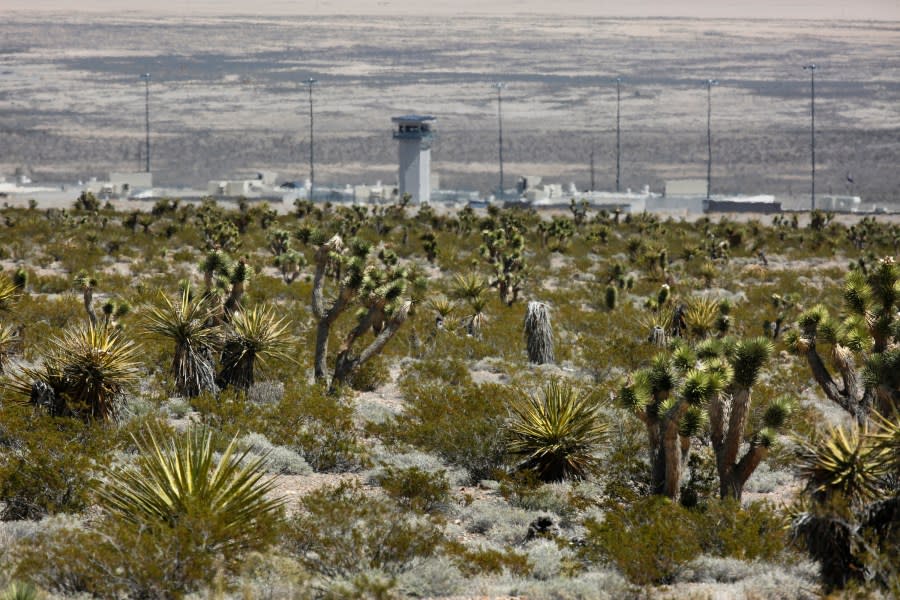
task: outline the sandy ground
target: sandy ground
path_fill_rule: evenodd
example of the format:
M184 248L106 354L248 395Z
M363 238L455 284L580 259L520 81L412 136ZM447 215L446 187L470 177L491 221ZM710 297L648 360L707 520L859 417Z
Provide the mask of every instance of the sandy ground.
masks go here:
M491 14L496 15L533 14L578 15L601 17L663 17L753 19L757 18L804 19L900 20L900 5L894 0L868 0L852 3L841 0L797 0L787 3L780 0L760 0L751 3L719 2L708 0L639 0L628 2L613 0L566 0L550 3L539 0L496 0L486 3L476 0L315 0L266 0L251 2L240 0L129 0L125 3L115 0L78 0L77 11L104 13L130 11L196 15L250 14L267 15L421 15ZM6 0L5 5L8 10L33 13L40 11L69 11L75 8L70 0Z

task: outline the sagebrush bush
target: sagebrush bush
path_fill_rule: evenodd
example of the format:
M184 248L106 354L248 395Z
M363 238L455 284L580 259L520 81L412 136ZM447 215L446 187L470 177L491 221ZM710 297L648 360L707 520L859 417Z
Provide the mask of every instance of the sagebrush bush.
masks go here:
M402 507L419 512L432 513L445 508L449 500L450 486L445 471L430 473L416 467L401 469L386 467L375 479L389 497L395 500Z
M443 540L440 529L428 518L407 514L395 505L368 495L359 484L344 482L336 486L321 488L303 497L300 502L300 510L289 522L283 533L283 546L313 572L327 578L352 577L374 569L394 576L406 570L417 560L433 555Z
M629 507L624 506L608 511L603 522L588 520L585 524L587 531L582 556L591 561L608 560L615 564L631 582L640 585L655 585L671 583L692 560L701 554L702 548L694 533L695 524L686 509L663 497L655 496L640 500Z
M507 418L509 405L516 393L509 387L493 384L470 385L457 388L437 384L411 385L405 390L406 410L385 428L387 437L437 454L450 463L466 469L473 481L489 478L497 471L506 468L506 445L498 432Z
M93 486L100 466L106 463L112 445L108 431L91 427L76 419L51 417L29 407L9 405L0 407L0 500L3 504L0 520L37 519L56 513L74 513L82 511L90 504Z

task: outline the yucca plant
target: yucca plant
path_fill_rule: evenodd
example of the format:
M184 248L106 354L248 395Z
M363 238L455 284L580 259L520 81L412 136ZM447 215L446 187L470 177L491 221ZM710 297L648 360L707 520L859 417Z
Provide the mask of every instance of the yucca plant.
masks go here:
M86 325L65 331L60 337L51 339L42 366L37 368L23 367L11 376L5 386L27 398L30 402L44 404L51 414L62 416L74 415L86 420L107 420L115 418L126 390L138 381L137 349L131 341L125 339L118 331Z
M542 388L540 396L529 395L512 407L513 419L508 428L508 452L524 458L518 468L533 471L541 481L559 481L567 479L582 479L598 470L600 462L595 453L607 438L608 428L598 413L598 408L589 394L580 393L567 382L552 379Z
M453 301L442 295L438 295L429 299L427 304L430 309L434 311L435 315L435 325L437 329L445 329L447 321L455 311L456 307Z
M693 297L688 302L685 310L683 316L685 324L689 333L694 336L701 339L707 336L714 330L719 314L719 302L713 298L709 297Z
M256 371L267 366L270 361L288 361L292 360L291 351L296 341L288 330L288 324L283 317L278 319L270 307L257 306L234 314L226 332L222 356L222 369L216 382L223 388L231 385L244 391L254 384Z
M280 516L285 499L271 495L276 487L276 479L265 479L265 457L248 458L248 450L238 454L236 436L216 461L212 431L197 427L183 432L165 442L160 442L151 429L133 439L140 451L136 466L109 472L107 484L99 490L100 505L112 516L151 532L181 527L190 532L190 538L197 551L221 554L226 562L232 562L242 551L263 549L270 539L273 528Z
M171 367L171 373L174 378L175 392L184 397L195 397L206 391L212 391L216 389L214 381L215 377L212 361L212 353L221 343L221 334L214 324L218 313L218 308L207 295L199 299L193 298L189 285L182 289L180 300L175 304L164 294L160 294L161 300L160 304L150 309L145 319L145 329L148 333L175 341L175 351Z
M29 583L17 582L13 581L0 594L0 600L37 600L41 597L36 587Z
M524 325L524 330L529 361L536 364L554 363L553 334L547 304L532 301L528 303Z
M12 304L20 292L19 288L4 274L0 274L0 312L6 311L10 310Z
M803 498L793 510L792 531L794 537L819 564L823 581L828 590L845 587L850 581L873 581L886 587L898 585L897 563L900 540L900 493L890 477L896 475L896 438L899 425L891 420L880 419L883 429L879 432L870 432L864 427L854 427L848 431L838 428L831 429L823 436L811 442L801 442L799 470L806 480L807 498Z
M3 374L7 360L18 338L18 334L15 328L10 325L4 325L0 324L0 374Z
M841 428L833 428L822 438L812 443L804 442L799 457L799 471L806 481L808 491L818 502L824 502L838 496L855 506L878 497L882 490L883 479L889 467L888 456L866 429L855 427L848 431Z

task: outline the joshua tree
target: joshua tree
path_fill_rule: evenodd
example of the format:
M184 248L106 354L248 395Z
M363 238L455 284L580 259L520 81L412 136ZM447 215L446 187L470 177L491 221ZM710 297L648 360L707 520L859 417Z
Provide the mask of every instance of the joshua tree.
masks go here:
M599 416L597 407L588 394L581 394L564 381L552 380L542 388L540 398L530 395L512 406L513 419L509 427L509 452L524 458L518 469L534 472L543 481L560 481L566 479L581 479L597 471L601 461L594 453L606 438L608 429Z
M288 332L288 324L282 319L277 318L271 308L263 307L254 307L235 314L227 329L222 354L222 369L217 382L222 389L230 385L243 390L249 389L253 385L257 368L263 367L271 360L290 360L290 352L295 340Z
M83 301L91 326L96 328L98 324L98 319L92 303L94 289L97 285L97 280L89 275L87 272L82 270L75 278L74 282L77 288L81 289L83 296Z
M204 275L205 287L204 296L210 299L211 304L216 305L221 304L221 314L215 318L225 323L229 322L234 312L238 310L248 283L253 274L253 268L248 264L246 256L233 263L226 253L219 250L212 250L207 255L200 267ZM228 294L223 303L222 294L227 290Z
M175 342L175 352L171 368L176 393L184 397L195 397L206 391L216 391L214 372L211 358L213 350L220 345L220 334L215 325L216 308L207 295L199 299L193 299L189 286L182 290L180 301L174 304L163 294L161 304L150 309L146 318L146 332L170 339Z
M524 251L525 241L521 228L510 219L494 228L489 228L482 231L483 243L480 248L481 253L492 266L494 273L490 286L498 288L500 301L510 307L517 299L526 277L526 267Z
M423 244L423 250L425 251L427 260L432 264L434 264L438 254L438 247L435 234L429 231L422 234L420 238Z
M397 332L407 319L412 303L404 297L409 277L408 271L395 265L397 256L383 250L378 257L381 264L374 263L370 244L355 238L346 246L338 234L326 240L322 232L312 231L308 241L316 247L315 260L316 265L312 293L312 310L318 320L314 364L315 378L319 381L326 381L328 342L332 327L341 314L354 305L358 305L356 326L347 333L339 348L329 390L336 392L352 373L368 360L379 353ZM330 304L325 300L325 284L328 272L341 274L336 278L337 292ZM353 347L369 329L376 336L367 346L357 353Z
M469 308L469 314L463 317L463 324L468 335L480 338L483 325L489 320L484 312L487 302L484 293L488 284L478 274L470 273L463 275L456 275L452 292L454 297L465 302Z
M551 323L547 306L540 302L532 301L528 303L524 324L524 331L529 361L536 364L554 363L553 339Z
M874 407L880 414L893 414L900 409L900 285L900 268L890 256L878 262L867 275L857 269L848 274L844 289L844 302L847 315L843 320L836 320L824 305L816 305L800 315L799 329L788 332L785 337L788 346L797 354L806 358L814 378L826 396L845 410L861 424L865 422ZM824 348L828 350L829 367L819 351ZM863 363L862 369L857 368L858 361Z
M11 376L5 386L28 398L31 403L43 405L53 416L77 416L88 421L114 419L127 389L138 380L137 351L132 343L122 338L118 331L87 325L65 331L62 336L51 340L41 366L37 368L23 367Z
M683 343L677 344L671 354L658 354L650 367L634 373L620 390L619 401L624 407L635 412L647 428L651 456L653 492L675 498L679 495L682 476L690 453L692 439L708 428L716 457L721 497L740 498L745 483L768 453L777 429L782 428L791 409L791 403L783 398L769 404L759 425L749 437L749 446L743 455L738 458L749 418L751 401L750 390L772 351L771 343L765 337L739 341L728 338L722 340L706 340L693 349Z

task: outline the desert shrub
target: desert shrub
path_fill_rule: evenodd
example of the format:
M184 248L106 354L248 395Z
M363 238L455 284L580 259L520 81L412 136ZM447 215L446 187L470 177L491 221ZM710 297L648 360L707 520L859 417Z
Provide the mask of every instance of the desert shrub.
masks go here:
M443 539L440 529L429 519L408 514L390 502L368 496L359 484L344 482L336 486L321 488L303 497L300 502L300 512L291 520L284 532L284 546L314 573L326 578L349 578L368 571L380 571L392 576L407 570L416 560L428 557L435 553Z
M451 386L457 386L472 385L472 380L468 366L463 360L452 358L428 359L412 363L404 370L399 382L402 390L406 391L414 389L415 384L443 382Z
M376 478L377 482L387 494L401 506L419 512L431 513L437 511L446 506L449 499L449 484L445 471L440 471L433 473L414 467L400 469L387 466Z
M105 453L110 446L105 430L93 429L76 419L49 417L28 407L6 405L0 409L0 500L3 504L0 520L37 519L55 513L72 513L84 510L89 505L97 464L106 460Z
M458 541L448 541L443 548L443 552L464 575L471 576L492 574L497 575L506 572L516 575L527 576L532 572L533 567L526 554L517 551L511 546L506 546L501 550L483 547L470 547Z
M12 582L2 591L0 591L0 600L38 600L41 596L37 588L33 585L29 583L16 582Z
M772 560L784 558L786 545L786 520L768 504L755 502L743 507L734 499L715 501L692 510L659 498L644 498L629 507L620 506L608 512L602 524L589 519L585 524L588 530L587 541L583 555L589 559L606 558L614 562L632 582L643 585L672 582L689 562L701 554L745 560Z
M374 357L363 363L353 371L348 379L348 383L353 390L360 391L373 391L377 389L390 381L390 373L387 362L383 356L379 355L375 355Z
M507 418L509 405L516 392L503 385L488 384L454 387L438 384L423 384L408 387L404 393L408 409L387 425L386 436L394 440L413 445L438 455L448 462L466 469L473 481L490 478L495 472L506 467L504 440L498 433Z
M712 501L695 514L696 532L704 553L716 556L736 558L746 560L775 560L784 554L787 541L787 520L770 505L764 502L752 502L743 506L733 500Z
M143 598L152 599L181 598L188 592L200 589L211 580L211 574L222 566L218 556L202 547L191 520L149 533L117 519L107 519L88 529L62 529L40 534L19 544L14 575L55 593L67 595L82 594L104 598Z
M339 472L357 470L369 464L367 453L359 438L353 420L353 406L340 398L328 394L323 385L302 385L289 389L281 401L269 409L264 422L258 425L258 431L266 435L274 444L292 449L301 454L316 472Z
M256 433L251 433L240 438L238 443L241 448L249 449L248 459L252 460L264 456L267 472L285 475L308 475L313 471L302 455L286 447L273 445L264 435Z
M694 533L695 524L688 511L670 500L660 497L651 497L640 500L629 507L620 507L607 512L603 523L588 519L585 523L587 533L582 555L589 560L606 559L612 561L632 583L642 585L671 583L689 562L701 554L702 548Z

